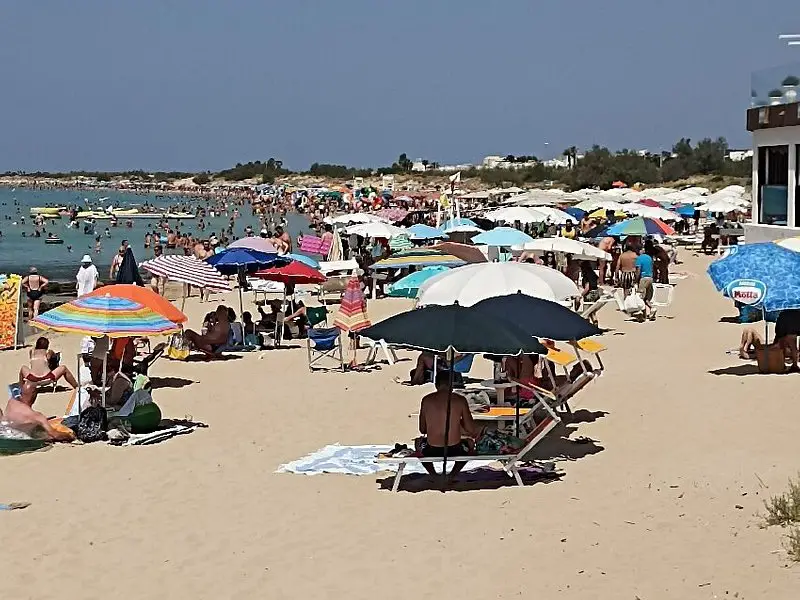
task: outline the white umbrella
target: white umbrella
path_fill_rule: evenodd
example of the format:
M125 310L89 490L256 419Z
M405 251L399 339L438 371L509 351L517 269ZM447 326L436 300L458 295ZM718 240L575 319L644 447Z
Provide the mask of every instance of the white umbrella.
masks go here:
M534 210L544 213L548 218L549 222L559 225L565 224L568 220L576 223L576 218L566 212L559 209L547 206L539 206Z
M621 203L614 199L599 197L590 198L576 205L576 207L587 212L592 212L598 209L619 211L623 211L627 205Z
M587 260L597 260L601 259L610 261L612 258L610 254L590 244L576 240L562 237L551 237L549 238L538 238L521 246L516 246L512 248L516 250L530 251L538 253L553 252L560 252L573 255L573 258Z
M643 204L635 203L627 204L624 210L627 213L647 218L658 219L663 221L676 220L680 220L682 217L678 214L672 211L667 210L661 207L648 206Z
M720 198L700 205L697 208L702 211L716 213L742 212L746 212L747 208L742 206L741 204L732 199Z
M796 252L800 252L800 237L791 237L782 239L776 242L779 245L783 247Z
M365 213L351 213L349 214L341 215L334 217L326 217L322 220L328 224L332 225L337 224L345 225L350 224L359 224L379 222L386 224L387 220L373 214Z
M406 229L382 222L369 222L347 227L345 230L348 235L355 234L367 238L376 238L391 239L400 235L404 235L408 233Z
M432 277L423 283L418 292L418 301L420 305L449 305L457 303L463 306L471 306L487 298L518 293L555 301L562 301L580 295L579 290L574 282L557 270L541 265L513 262L503 263L480 263L470 264L447 271Z
M538 209L524 207L514 206L497 209L489 212L484 215L487 220L496 221L504 221L509 223L513 223L517 221L524 223L543 222L547 220L547 215Z

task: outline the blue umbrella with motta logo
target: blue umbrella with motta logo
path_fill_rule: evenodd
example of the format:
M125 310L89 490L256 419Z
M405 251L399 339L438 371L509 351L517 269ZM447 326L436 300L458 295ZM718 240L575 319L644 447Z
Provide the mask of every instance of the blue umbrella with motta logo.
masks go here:
M735 301L742 304L760 308L767 312L800 308L800 253L789 250L773 243L756 243L732 247L728 255L713 262L708 268L708 273L716 288Z

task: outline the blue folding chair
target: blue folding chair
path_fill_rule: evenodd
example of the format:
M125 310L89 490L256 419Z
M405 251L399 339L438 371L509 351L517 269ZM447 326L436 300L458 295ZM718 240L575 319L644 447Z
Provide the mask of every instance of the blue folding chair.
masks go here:
M307 332L307 347L309 370L313 372L318 362L325 360L332 360L336 362L338 369L344 372L343 350L340 337L342 331L336 327L331 328L310 328ZM330 370L334 367L327 367L319 366L317 368Z

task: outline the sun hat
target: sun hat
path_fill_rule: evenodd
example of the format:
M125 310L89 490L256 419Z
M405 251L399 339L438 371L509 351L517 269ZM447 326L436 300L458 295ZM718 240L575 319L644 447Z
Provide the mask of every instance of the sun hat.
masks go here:
M83 264L90 264L93 262L91 256L88 254L86 254L82 257L81 262Z

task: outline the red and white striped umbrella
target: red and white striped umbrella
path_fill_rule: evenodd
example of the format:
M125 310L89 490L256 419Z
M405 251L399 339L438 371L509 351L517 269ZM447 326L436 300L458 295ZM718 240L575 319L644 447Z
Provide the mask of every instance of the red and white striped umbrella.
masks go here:
M210 265L192 256L174 255L165 255L143 262L140 267L155 275L164 277L170 280L184 283L201 288L223 291L230 291L230 286L220 272Z

